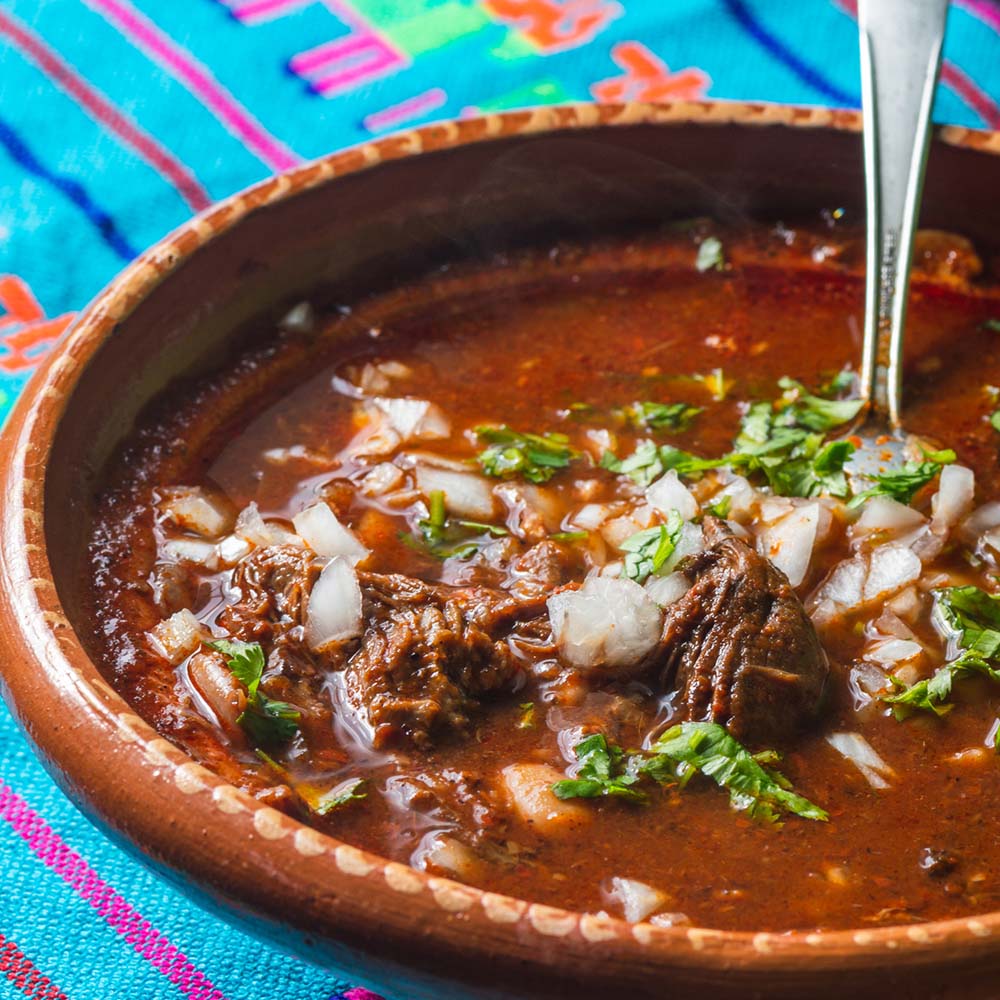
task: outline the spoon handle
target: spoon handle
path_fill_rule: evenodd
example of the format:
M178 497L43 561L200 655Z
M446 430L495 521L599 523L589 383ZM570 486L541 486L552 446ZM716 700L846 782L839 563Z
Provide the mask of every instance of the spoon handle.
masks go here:
M942 51L948 0L860 0L858 10L861 62L867 220L866 293L861 389L871 411L887 420L893 430L900 426L903 337L911 261L930 135L931 114Z

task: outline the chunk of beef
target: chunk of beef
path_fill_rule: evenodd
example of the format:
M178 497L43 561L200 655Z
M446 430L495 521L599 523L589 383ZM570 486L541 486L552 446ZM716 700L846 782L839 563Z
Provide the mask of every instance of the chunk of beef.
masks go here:
M582 575L583 568L578 553L568 547L546 539L536 544L512 561L509 568L509 590L515 596L528 599L551 596L557 588L569 581L576 571Z
M239 562L233 571L231 585L240 591L240 601L226 608L219 616L219 624L237 638L250 642L269 642L273 637L301 624L309 594L317 572L313 565L312 553L308 549L285 545L259 547Z
M543 601L519 601L505 592L479 587L454 587L427 584L404 576L361 573L365 626L360 647L346 663L345 680L348 700L370 728L376 748L407 741L426 747L440 733L467 731L472 713L483 696L517 689L522 682L522 669L506 640L520 621L543 614Z
M728 530L722 521L706 516L704 526L708 547L681 567L693 583L687 594L667 609L662 645L664 678L679 690L682 717L689 720L712 721L725 725L735 737L760 745L792 736L817 714L828 672L828 663L812 624L785 575Z

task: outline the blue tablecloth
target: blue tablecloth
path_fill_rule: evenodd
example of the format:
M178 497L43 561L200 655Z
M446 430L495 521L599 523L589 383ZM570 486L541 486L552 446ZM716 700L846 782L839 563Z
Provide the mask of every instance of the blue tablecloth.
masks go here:
M133 256L197 210L275 171L395 128L469 112L593 98L650 100L708 96L847 106L859 104L856 29L848 0L0 0L0 418L6 413L32 369L80 307ZM78 814L38 765L6 711L0 706L0 998L255 1000L361 1000L373 995L269 948L208 916L114 847ZM936 118L940 121L1000 129L1000 5L990 0L957 0L952 5Z

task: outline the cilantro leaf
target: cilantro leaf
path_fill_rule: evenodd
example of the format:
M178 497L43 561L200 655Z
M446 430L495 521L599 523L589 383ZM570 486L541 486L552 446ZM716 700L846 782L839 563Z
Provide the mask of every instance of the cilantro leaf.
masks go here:
M567 435L553 432L541 435L517 432L505 425L495 426L480 426L475 428L476 435L491 445L478 455L479 464L487 475L499 478L511 478L519 475L533 483L547 482L558 469L567 467L571 461L579 457L579 452L569 446Z
M701 413L703 408L684 403L674 403L670 404L647 401L634 403L624 409L625 418L629 423L653 430L666 430L679 431L686 430L697 415Z
M1000 431L1000 408L989 415L989 421L991 425L995 430Z
M269 697L258 689L266 664L266 660L261 644L229 639L220 639L208 644L226 657L227 665L235 678L247 688L246 707L236 720L256 746L289 741L297 733L300 711L287 703Z
M637 802L646 802L646 794L632 787L639 779L639 775L627 769L627 757L620 747L608 743L604 734L596 733L587 737L575 746L575 753L579 764L576 778L561 780L552 786L553 793L560 799L581 798L616 797Z
M681 449L668 445L657 446L654 442L648 440L639 443L632 455L624 459L619 459L611 452L605 452L600 463L601 467L613 472L629 476L640 486L647 486L669 469L675 469L679 475L691 475L726 464L726 459L715 460L703 459Z
M725 265L722 243L719 239L713 236L708 236L702 240L698 247L695 266L700 273L711 269L722 270Z
M729 792L732 808L772 821L778 821L785 812L816 821L826 821L829 815L821 808L794 792L786 778L768 765L778 758L772 750L753 755L717 723L685 722L664 732L648 751L627 754L600 734L590 735L574 748L580 764L577 777L554 783L551 791L561 799L578 798L621 797L638 802L648 801L645 792L633 787L645 777L662 785L685 787L694 774L701 773Z
M421 535L400 533L400 538L407 546L442 560L452 557L465 559L470 557L486 542L481 536L502 537L510 533L501 526L460 519L448 519L446 513L446 497L444 491L434 490L428 494L428 517L416 522Z
M350 782L346 786L342 784L324 793L317 795L304 795L305 801L312 811L322 817L352 802L364 800L367 796L366 780L361 777Z
M704 507L706 513L721 519L725 519L729 516L732 505L732 496L728 494L724 494Z
M715 781L717 785L728 790L733 808L773 821L778 820L782 812L789 812L804 818L820 821L828 820L828 814L822 809L793 791L784 776L760 762L775 759L773 754L753 755L718 724L705 722L684 722L664 732L650 749L654 757L643 768L658 780L670 774L672 764L674 779L684 784L693 772L699 772Z
M855 495L847 506L854 508L875 496L887 496L904 504L909 504L915 494L939 474L943 465L956 461L956 453L950 449L933 452L925 452L925 460L920 462L912 461L906 463L899 469L869 477L876 484L869 489Z
M954 636L960 652L956 658L939 667L931 677L906 686L891 678L899 690L896 694L883 696L883 700L893 705L896 718L904 717L910 709L922 710L944 715L953 708L949 701L955 681L974 674L980 674L1000 683L1000 596L991 595L977 587L970 585L935 591L935 612Z
M796 426L818 432L826 432L851 421L856 417L864 405L864 401L860 399L830 399L810 394L802 384L788 377L782 377L777 384L784 390L780 405L783 413L791 415Z
M620 547L626 554L624 562L624 572L627 577L641 584L647 577L658 573L673 553L683 527L683 520L676 510L670 510L667 522L639 532L622 542Z

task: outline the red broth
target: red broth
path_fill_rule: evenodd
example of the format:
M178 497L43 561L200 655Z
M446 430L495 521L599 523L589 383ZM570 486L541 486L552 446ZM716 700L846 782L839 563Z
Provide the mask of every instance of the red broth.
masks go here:
M622 558L620 517L659 525L636 483L599 465L604 450L628 457L645 438L706 457L728 453L750 401L776 399L785 375L815 389L859 359L863 287L856 234L763 231L720 235L725 265L697 270L692 235L522 254L482 267L457 267L303 323L303 312L212 377L173 387L141 420L109 474L92 526L90 598L93 649L111 682L160 732L238 786L351 844L491 890L566 907L628 916L620 880L636 880L654 891L655 904L630 916L730 929L863 927L974 914L1000 905L1000 851L992 805L1000 798L1000 763L993 745L1000 687L981 676L956 682L950 713L915 711L900 721L882 699L895 669L907 684L931 675L953 652L932 616L934 588L972 584L992 593L997 565L990 545L955 522L940 550L924 559L919 578L855 608L821 606L833 570L860 550L855 518L838 499L822 506L830 523L794 590L814 620L831 668L818 718L801 733L778 741L778 768L800 794L830 814L826 823L788 814L774 823L733 807L726 792L700 773L686 784L645 782L645 804L609 798L546 800L549 818L532 815L504 775L510 764L559 778L575 773L573 746L598 731L626 751L646 747L678 714L669 686L644 673L611 680L573 668L554 646L542 592L533 633L508 639L518 669L516 683L474 699L465 724L424 738L377 741L358 721L338 679L358 640L340 645L335 656L298 650L293 665L270 661L260 689L298 712L293 737L260 743L214 708L192 664L208 647L166 649L155 631L171 614L188 609L216 639L227 635L227 609L246 595L233 585L236 561L255 548L233 533L233 516L254 502L270 529L291 532L290 517L320 501L370 550L363 571L505 592L516 584L515 560L543 541L563 574L550 591L568 593ZM998 432L987 420L997 404L999 290L974 274L968 248L942 254L936 243L910 303L905 424L975 472L975 509L996 498ZM442 559L430 553L422 531L430 499L413 472L428 453L491 492L497 538L465 527L467 550ZM579 456L542 483L484 477L475 459L485 446L472 429L485 424L564 434ZM374 397L428 401L447 422L447 432L365 454L356 442L370 432ZM171 512L170 488L202 489L223 514L218 528L198 531ZM700 407L687 428L655 432L626 415L638 400ZM857 734L883 763L874 778L827 741L832 733ZM741 527L758 549L769 498L758 476L751 476L757 505ZM703 512L723 485L712 472L686 483ZM891 638L918 645L916 656L887 665L876 658ZM910 507L931 525L936 479L915 495ZM573 518L587 505L613 510L596 528L576 528ZM359 780L356 799L316 809ZM234 684L234 707L246 710L248 688ZM276 634L269 624L259 631L265 656Z

